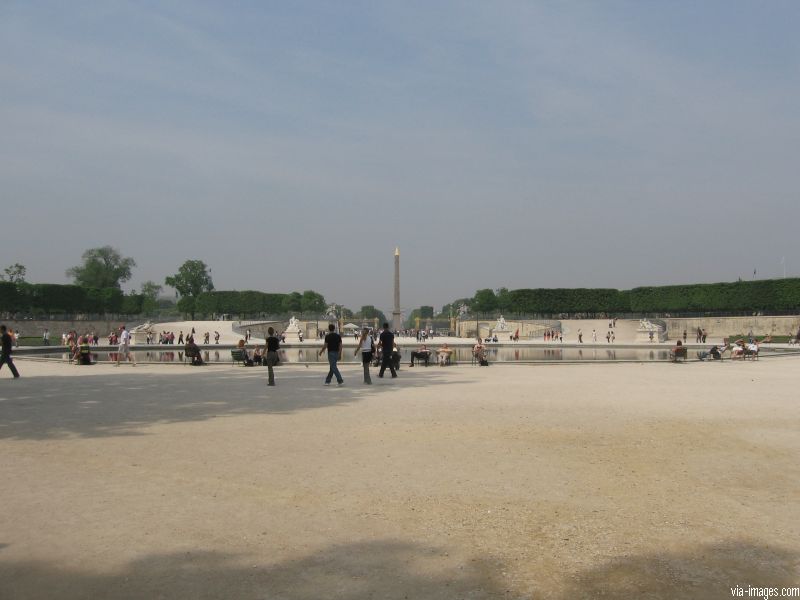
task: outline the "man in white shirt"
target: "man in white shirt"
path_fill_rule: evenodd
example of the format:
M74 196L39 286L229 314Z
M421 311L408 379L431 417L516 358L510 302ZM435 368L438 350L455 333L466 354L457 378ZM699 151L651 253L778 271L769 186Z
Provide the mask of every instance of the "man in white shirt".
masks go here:
M119 342L116 365L114 366L119 366L121 357L125 356L126 360L133 362L133 366L136 366L135 356L130 352L130 334L124 324L120 327Z

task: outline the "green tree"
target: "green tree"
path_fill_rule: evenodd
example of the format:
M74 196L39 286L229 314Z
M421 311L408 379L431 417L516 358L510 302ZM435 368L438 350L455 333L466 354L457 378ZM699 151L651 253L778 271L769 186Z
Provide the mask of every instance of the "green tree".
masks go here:
M493 289L485 289L477 290L473 299L471 308L476 312L481 313L490 313L496 310L497 306L497 298Z
M383 322L387 322L387 319L384 313L372 305L363 305L357 315L358 318L371 321L377 318L380 326Z
M282 303L283 312L288 313L298 313L302 311L302 295L297 292L292 292L287 294Z
M178 303L178 307L182 312L191 314L191 318L195 319L196 304L195 300L201 293L215 289L206 264L200 260L187 260L180 267L177 274L165 278L165 283L177 290L181 297Z
M306 314L320 314L324 312L327 306L324 297L320 294L311 290L307 290L303 292L301 299L301 311Z
M124 295L121 307L121 313L127 315L138 315L142 313L145 299L143 295L134 293L129 295Z
M162 290L162 286L155 283L155 282L148 280L141 284L141 295L142 299L141 304L141 312L145 314L152 314L158 309L158 297Z
M131 269L136 266L134 259L128 257L123 258L117 249L108 246L86 250L82 255L83 265L70 268L66 272L67 276L73 278L76 284L83 287L100 289L109 288L120 288L121 283L127 281L131 278Z
M0 281L6 281L15 284L25 282L26 271L26 267L19 263L15 263L4 269L4 275L0 275Z
M509 291L506 287L502 287L496 290L497 306L495 307L501 311L509 311L513 309L511 297Z
M26 299L24 295L20 293L17 285L4 281L0 281L0 313L12 313L25 308Z

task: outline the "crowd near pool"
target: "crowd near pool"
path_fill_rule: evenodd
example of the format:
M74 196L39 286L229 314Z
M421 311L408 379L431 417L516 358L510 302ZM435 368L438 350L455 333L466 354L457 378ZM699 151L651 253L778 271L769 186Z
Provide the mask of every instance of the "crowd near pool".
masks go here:
M592 346L539 347L507 345L486 348L489 363L537 363L617 361L622 362L661 362L670 360L669 348L616 347ZM137 363L186 363L184 349L152 348L132 352ZM319 348L310 344L307 348L288 347L280 351L281 362L289 364L327 363L327 357L318 355ZM201 348L201 354L204 362L215 364L232 363L231 349L220 347L212 349ZM452 348L451 364L471 364L473 360L471 346L456 346ZM117 362L117 352L105 349L92 350L93 362ZM766 357L791 354L798 355L800 350L762 348L759 356ZM63 352L38 353L36 357L52 360L69 361L69 353ZM353 349L348 347L343 354L342 363L360 363L360 357L353 356ZM402 366L410 365L410 352L417 348L400 348ZM701 350L689 349L688 360L699 360ZM436 361L435 350L438 346L434 346L428 363L433 366Z

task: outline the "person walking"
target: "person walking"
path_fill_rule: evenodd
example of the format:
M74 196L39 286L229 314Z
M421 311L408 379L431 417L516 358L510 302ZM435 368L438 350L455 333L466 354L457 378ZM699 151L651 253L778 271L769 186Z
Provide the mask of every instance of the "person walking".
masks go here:
M124 356L126 360L130 360L133 364L133 366L136 366L135 356L130 352L130 334L124 324L120 328L120 332L118 350L116 364L115 366L119 366L121 357Z
M364 376L364 383L368 385L372 384L369 369L373 354L374 347L374 343L368 328L364 327L362 330L354 356L361 352L362 361Z
M385 370L388 366L390 370L392 378L396 378L397 376L392 358L392 356L394 345L394 335L389 329L389 324L385 322L383 325L383 330L379 337L382 350L382 357L381 366L378 377L383 378Z
M48 328L45 328L43 334L43 345L48 346L50 345L50 333Z
M274 386L275 384L273 367L278 363L279 357L278 353L280 341L275 335L274 327L269 327L267 331L268 335L266 342L267 349L266 358L266 363L268 370L268 386Z
M336 377L338 385L342 386L344 382L336 364L342 357L343 342L341 336L335 332L335 325L331 323L328 328L329 332L325 337L323 348L318 353L320 356L327 350L329 366L329 371L325 380L325 385L330 385L333 376Z
M14 378L18 378L20 377L19 373L14 364L11 356L13 343L11 336L8 332L5 325L0 325L0 330L2 354L0 357L0 369L2 369L3 364L7 364Z

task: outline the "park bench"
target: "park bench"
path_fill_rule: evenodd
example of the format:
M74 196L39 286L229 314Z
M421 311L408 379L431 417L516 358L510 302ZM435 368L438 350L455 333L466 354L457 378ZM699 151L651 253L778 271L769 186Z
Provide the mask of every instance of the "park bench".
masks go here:
M670 351L670 359L674 362L678 362L679 359L687 360L688 356L687 347L683 346L683 347L676 348Z
M231 349L231 354L232 362L235 363L240 362L244 366L246 366L248 360L248 356L246 350L241 348Z

